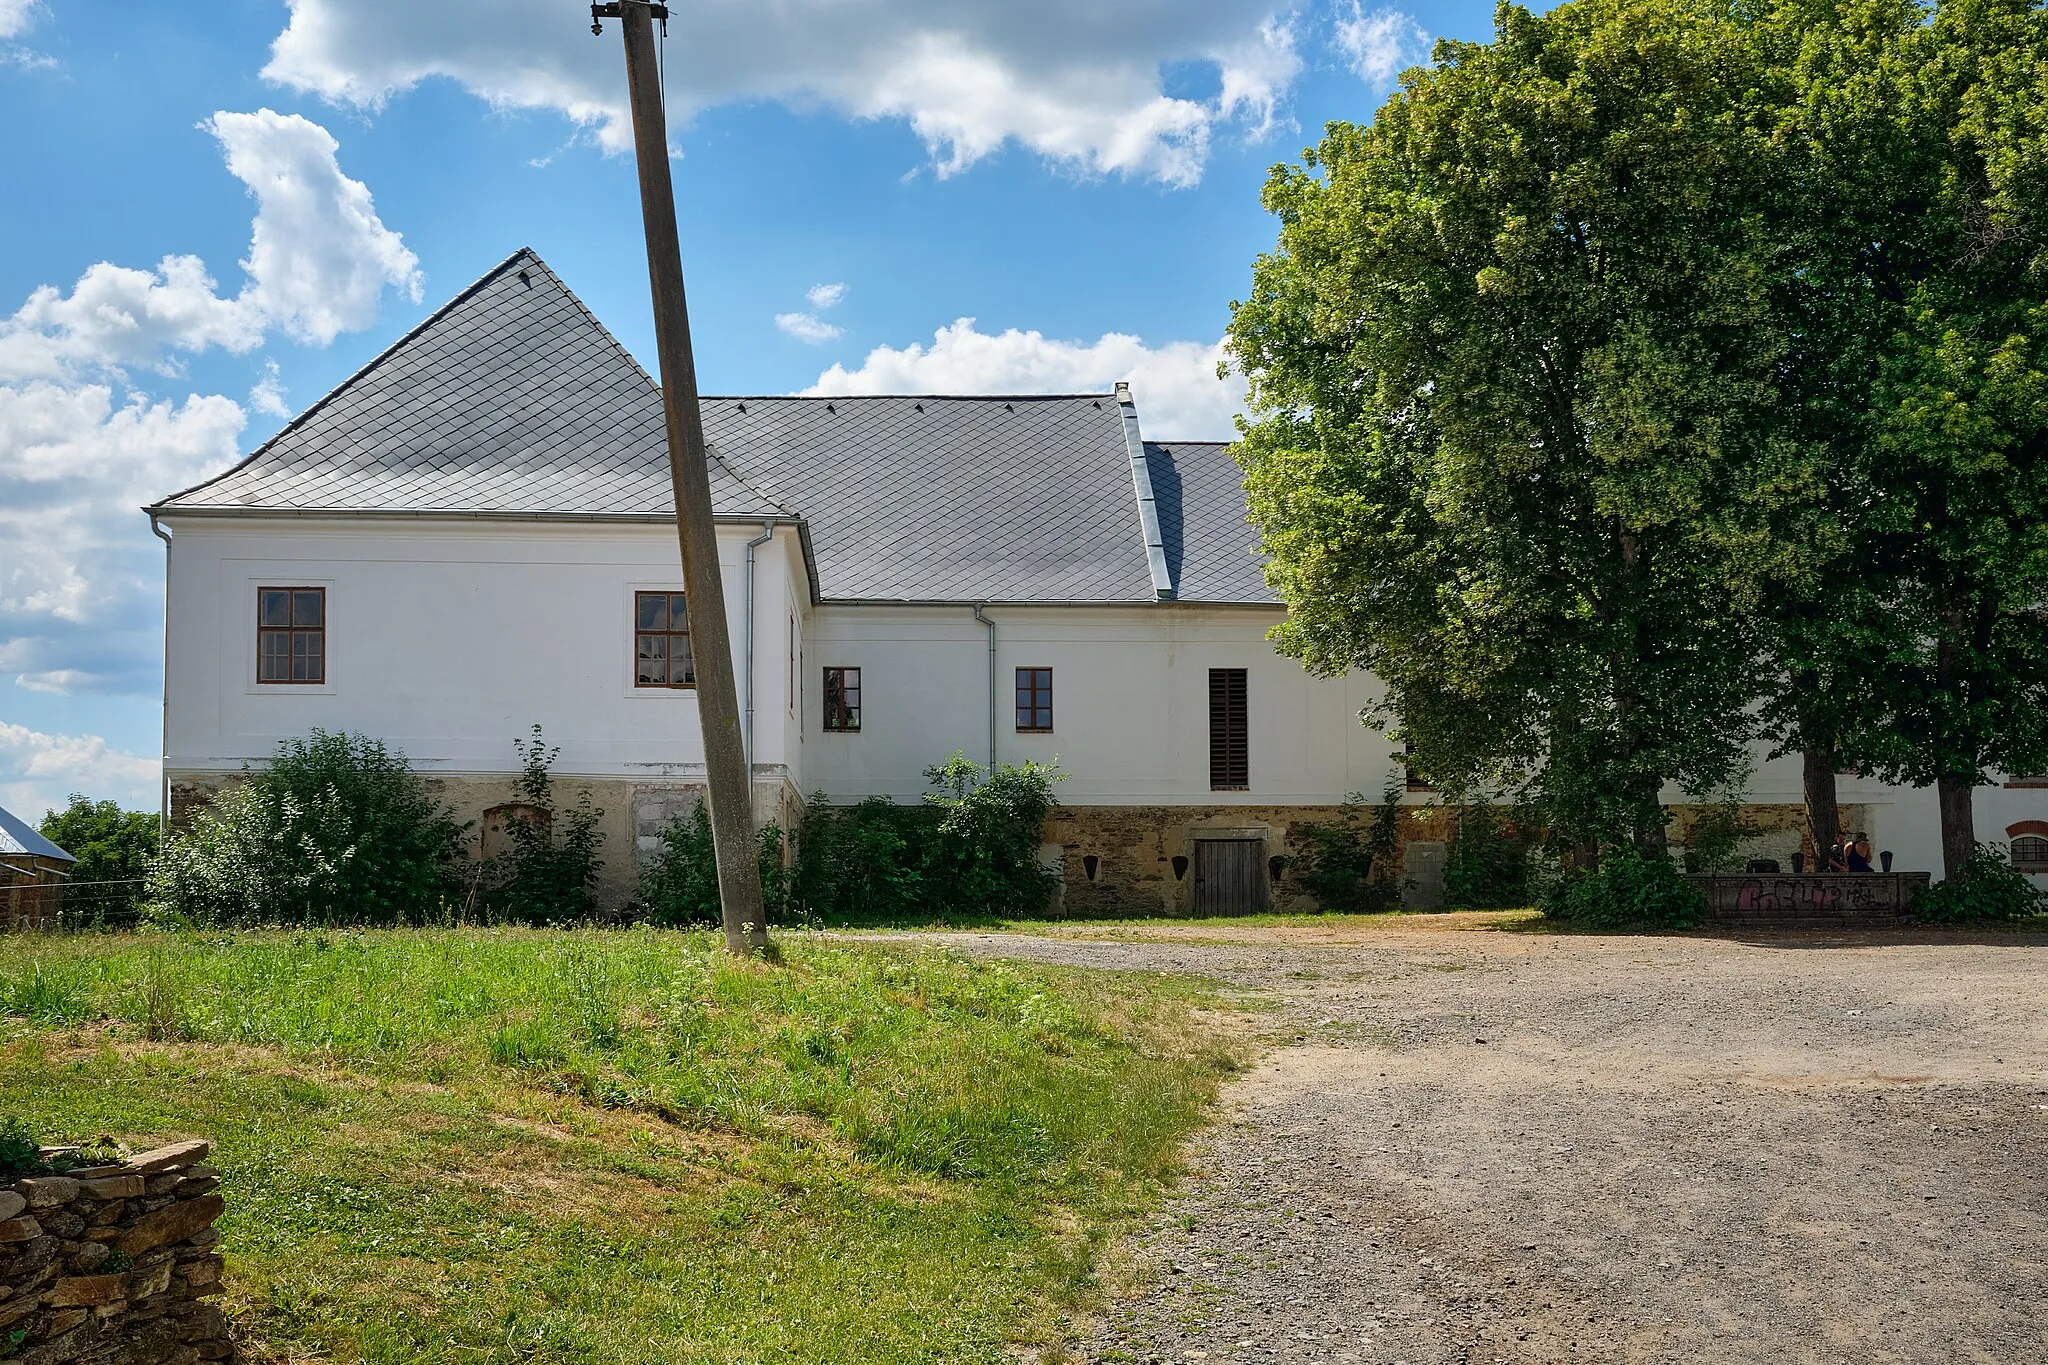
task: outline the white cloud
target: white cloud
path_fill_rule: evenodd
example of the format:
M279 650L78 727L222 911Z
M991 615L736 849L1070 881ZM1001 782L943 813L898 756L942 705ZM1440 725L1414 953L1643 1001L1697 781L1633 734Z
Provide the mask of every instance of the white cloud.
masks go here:
M417 304L424 285L416 257L378 217L367 186L342 174L336 158L338 144L325 128L304 118L263 109L253 113L217 113L203 126L222 143L229 170L246 184L258 203L249 255L241 264L251 279L241 301L266 322L280 327L294 339L324 346L342 332L363 329L375 320L385 286L395 287Z
M289 417L291 413L286 401L280 378L279 366L275 360L266 361L265 373L251 389L248 399L249 406L256 411L272 417Z
M1234 124L1258 135L1270 128L1300 68L1287 4L1273 0L1042 0L1029 6L999 0L706 0L677 10L667 51L668 107L678 122L712 106L749 99L774 99L798 108L824 106L854 118L902 120L917 133L940 175L955 174L1011 142L1084 173L1127 175L1182 185L1199 180L1214 130ZM447 77L500 108L559 110L615 152L631 145L617 26L600 41L575 32L581 18L555 0L288 0L292 17L276 41L265 76L299 90L369 109L427 79ZM1165 94L1162 71L1182 62L1208 65L1220 91L1206 100Z
M1378 87L1391 85L1403 70L1426 59L1430 50L1429 34L1407 14L1383 7L1367 12L1360 0L1349 0L1347 7L1340 10L1335 30L1335 43L1354 73L1371 85Z
M40 7L40 0L0 0L0 38L13 38L30 27Z
M246 420L244 408L230 397L195 393L173 400L149 393L131 377L137 369L174 377L184 357L212 348L247 354L276 329L315 344L373 321L385 286L416 294L420 280L413 254L378 220L367 189L340 173L334 140L315 123L267 112L217 115L205 125L257 201L244 285L226 297L198 257L169 255L153 271L96 263L69 290L39 287L11 317L0 317L0 676L40 691L146 693L155 690L161 650L162 548L139 511L141 505L223 469L236 457ZM252 408L278 416L285 411L275 363L267 365L248 397Z
M1107 392L1118 379L1131 382L1143 431L1151 439L1233 439L1236 432L1231 418L1242 409L1245 391L1238 378L1218 379L1217 368L1225 353L1220 343L1176 342L1153 348L1133 336L1111 332L1092 342L1049 339L1037 331L980 332L969 317L936 331L932 344L874 348L855 370L834 364L804 394L822 396L888 393L1042 393Z
M0 720L0 804L33 825L49 810L63 807L73 791L95 799L114 799L129 809L156 809L161 768L158 760L116 750L98 736L51 735Z
M218 112L202 126L220 141L229 168L258 200L243 289L235 297L221 297L203 261L191 255L169 255L151 272L101 262L88 268L67 295L54 286L39 286L13 316L0 322L0 382L60 378L83 369L145 366L173 373L172 354L220 347L239 354L255 348L272 326L303 342L325 345L342 331L364 328L375 319L385 286L395 287L417 303L423 287L416 256L377 218L368 188L340 172L336 143L325 129L299 116L261 110L253 114Z
M777 327L793 338L811 344L820 344L843 336L843 328L823 321L812 314L799 312L776 313L774 320Z
M819 344L836 339L844 334L843 328L820 319L816 314L837 306L844 298L848 287L843 283L822 283L811 287L806 296L815 312L788 312L776 314L774 320L777 327L789 336L809 344Z

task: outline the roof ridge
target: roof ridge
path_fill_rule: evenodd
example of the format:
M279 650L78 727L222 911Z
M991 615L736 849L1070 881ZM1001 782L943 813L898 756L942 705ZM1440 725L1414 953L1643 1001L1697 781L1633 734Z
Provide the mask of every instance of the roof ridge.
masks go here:
M523 245L466 287L310 405L248 455L223 472L161 498L143 509L153 513L165 509L171 502L204 489L242 471L335 400L467 300L496 279L522 257L529 257L575 300L574 294L531 248Z
M700 394L700 402L745 402L790 401L817 403L893 400L922 400L966 402L1071 401L1083 399L1115 401L1114 392L955 394L935 393L891 393L866 394Z

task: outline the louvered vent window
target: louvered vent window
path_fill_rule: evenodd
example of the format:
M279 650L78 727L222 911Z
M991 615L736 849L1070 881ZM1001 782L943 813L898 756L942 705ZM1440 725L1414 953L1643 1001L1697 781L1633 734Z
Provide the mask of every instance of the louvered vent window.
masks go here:
M1213 790L1247 790L1249 786L1247 672L1243 669L1211 669L1209 675L1211 785Z

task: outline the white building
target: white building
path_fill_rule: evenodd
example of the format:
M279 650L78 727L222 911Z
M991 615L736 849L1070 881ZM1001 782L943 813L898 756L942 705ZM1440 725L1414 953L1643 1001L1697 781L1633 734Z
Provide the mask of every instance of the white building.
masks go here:
M979 761L1056 760L1067 777L1049 837L1064 853L1069 907L1227 908L1270 896L1292 821L1324 817L1353 790L1376 794L1400 764L1385 738L1356 720L1377 685L1369 677L1315 680L1265 640L1283 613L1262 579L1236 467L1221 444L1146 442L1129 393L1072 397L704 398L721 555L759 819L789 822L805 793L915 800L926 768L958 748ZM638 850L702 788L702 768L660 400L655 383L536 256L524 250L504 262L225 474L148 509L169 540L164 768L173 819L234 774L312 728L361 731L400 748L489 839L492 812L512 799L513 741L541 723L565 781L589 787L606 813L609 897L624 898ZM1850 779L1842 799L1905 868L1937 867L1932 794L1860 786ZM2048 792L1999 789L1978 804L1986 837L2048 814ZM1797 764L1777 761L1759 772L1756 801L1797 807Z

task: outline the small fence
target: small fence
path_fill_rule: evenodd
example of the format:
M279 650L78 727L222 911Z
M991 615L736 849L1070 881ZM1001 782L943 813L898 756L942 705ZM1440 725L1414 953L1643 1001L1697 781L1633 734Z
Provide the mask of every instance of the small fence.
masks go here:
M134 927L138 921L145 882L139 879L91 882L40 881L29 883L0 884L0 932L120 930Z

